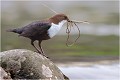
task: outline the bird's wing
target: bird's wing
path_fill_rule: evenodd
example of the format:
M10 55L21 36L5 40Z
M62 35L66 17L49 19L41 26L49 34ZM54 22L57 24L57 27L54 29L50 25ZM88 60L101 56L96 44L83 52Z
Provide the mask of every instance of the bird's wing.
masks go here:
M35 22L34 22L22 28L23 31L22 32L20 35L21 36L28 37L37 35L42 34L48 30L50 28L51 24L49 22L41 21L37 21Z

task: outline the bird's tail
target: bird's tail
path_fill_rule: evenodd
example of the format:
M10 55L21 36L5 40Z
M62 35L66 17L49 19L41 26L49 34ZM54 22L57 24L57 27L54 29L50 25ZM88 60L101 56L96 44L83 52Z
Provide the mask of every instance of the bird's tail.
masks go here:
M10 29L6 30L8 32L12 32L20 34L23 32L19 29Z

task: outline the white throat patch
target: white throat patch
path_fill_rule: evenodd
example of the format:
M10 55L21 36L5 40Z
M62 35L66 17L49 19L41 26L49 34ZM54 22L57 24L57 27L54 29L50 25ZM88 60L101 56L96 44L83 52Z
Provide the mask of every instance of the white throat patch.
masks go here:
M48 31L49 37L51 38L57 34L60 30L64 23L68 21L64 20L60 22L58 23L60 24L56 24L52 23L52 24Z

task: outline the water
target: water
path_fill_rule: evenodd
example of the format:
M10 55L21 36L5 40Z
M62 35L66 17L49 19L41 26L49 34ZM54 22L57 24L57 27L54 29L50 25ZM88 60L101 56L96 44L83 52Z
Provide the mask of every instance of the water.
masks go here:
M119 80L119 72L120 64L116 64L106 65L94 64L96 65L88 66L59 66L60 70L67 76L71 79L74 80L75 79L90 80L90 79L93 80L99 80L97 79L102 80Z

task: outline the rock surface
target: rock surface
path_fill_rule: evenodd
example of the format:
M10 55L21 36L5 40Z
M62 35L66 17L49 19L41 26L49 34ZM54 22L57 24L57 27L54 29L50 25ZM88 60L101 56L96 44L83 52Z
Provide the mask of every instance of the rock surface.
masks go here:
M21 49L13 49L15 50L3 51L5 52L0 52L0 60L1 58L0 64L1 66L7 74L10 74L10 77L13 79L51 79L49 80L53 79L57 79L64 80L66 76L61 72L57 66L55 66L55 64L51 61L45 57L39 54L40 53L33 52L29 50Z
M4 70L1 66L0 69L0 80L4 80L7 79L12 80L9 74L10 73L8 73L5 71Z

